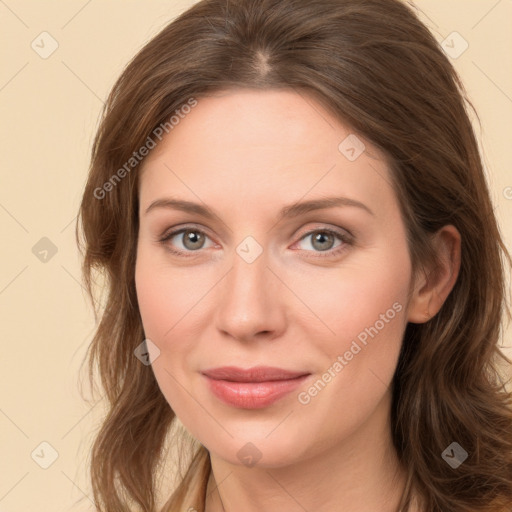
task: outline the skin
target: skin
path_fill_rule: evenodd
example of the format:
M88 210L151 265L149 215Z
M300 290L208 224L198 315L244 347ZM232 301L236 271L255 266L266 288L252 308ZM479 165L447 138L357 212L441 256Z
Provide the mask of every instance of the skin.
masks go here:
M425 322L437 313L454 285L460 265L460 235L451 225L439 231L434 241L441 258L441 268L427 280L424 273L413 276L405 229L384 156L368 141L359 136L367 150L352 162L337 147L352 131L310 97L291 91L262 91L235 89L197 100L198 104L152 151L143 164L139 189L140 223L136 270L136 287L145 334L161 351L151 366L163 394L183 424L211 453L212 473L208 486L206 512L243 510L248 512L285 511L395 512L403 489L405 476L392 446L390 424L391 384L407 322ZM229 365L248 368L262 364L312 373L303 386L265 409L249 410L226 405L211 393L200 370ZM309 389L348 350L361 332L373 325L395 304L402 308L307 404L299 403L298 393ZM361 202L373 212L354 206L340 206L314 211L276 222L279 210L288 204L332 196L343 196ZM208 205L218 215L212 219L166 207L147 208L154 200L171 197ZM182 233L161 244L158 237L183 226L202 230L207 238L188 244ZM235 250L250 235L263 251L251 264L244 260ZM243 464L236 453L249 442L261 452L261 459L252 468ZM349 244L334 237L315 244L315 232L330 229L353 235ZM186 252L190 257L171 254L169 247Z

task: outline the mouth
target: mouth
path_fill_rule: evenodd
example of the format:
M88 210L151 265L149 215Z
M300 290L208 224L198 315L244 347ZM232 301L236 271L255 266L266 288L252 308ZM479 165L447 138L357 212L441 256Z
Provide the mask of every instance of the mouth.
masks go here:
M210 391L219 399L226 404L235 407L245 409L260 409L271 405L290 393L304 382L311 374L307 372L293 371L272 367L257 367L246 369L234 367L222 367L206 370L201 372L207 381Z

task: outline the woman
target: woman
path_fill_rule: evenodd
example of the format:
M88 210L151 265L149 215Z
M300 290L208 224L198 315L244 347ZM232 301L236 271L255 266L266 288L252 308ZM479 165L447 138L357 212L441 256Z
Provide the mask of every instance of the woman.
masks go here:
M161 511L305 510L358 512L511 511L512 497L512 402L499 373L500 360L511 363L497 346L505 308L504 261L511 262L498 229L459 78L433 37L411 9L398 0L205 0L197 3L153 38L129 64L111 91L93 149L90 171L79 215L85 280L91 294L94 270L104 273L108 294L89 356L91 373L97 365L111 408L93 445L91 475L98 511L157 510L158 473L171 426L180 421L195 442L188 470Z

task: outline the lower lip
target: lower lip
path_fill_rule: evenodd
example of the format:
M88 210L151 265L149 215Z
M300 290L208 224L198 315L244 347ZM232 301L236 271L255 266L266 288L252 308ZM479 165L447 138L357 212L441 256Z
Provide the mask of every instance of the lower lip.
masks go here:
M246 383L248 382L235 382L223 380L216 380L205 376L214 395L227 404L236 407L246 409L258 409L266 407L276 402L294 390L303 383L309 375L305 375L297 378L287 380Z

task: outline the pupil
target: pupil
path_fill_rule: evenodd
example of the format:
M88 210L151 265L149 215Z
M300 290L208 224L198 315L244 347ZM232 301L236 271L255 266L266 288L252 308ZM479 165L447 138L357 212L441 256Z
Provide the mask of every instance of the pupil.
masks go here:
M314 238L314 242L320 242L320 244L325 243L325 238L326 239L330 238L333 236L328 234L322 233L318 233ZM327 249L330 247L321 246L320 249L323 250ZM324 242L322 242L322 238L324 241Z
M201 235L198 235L197 232L193 231L188 231L187 230L185 239L186 241L185 246L187 242L189 242L193 245L196 244L201 241ZM198 248L193 246L192 249L196 248Z

